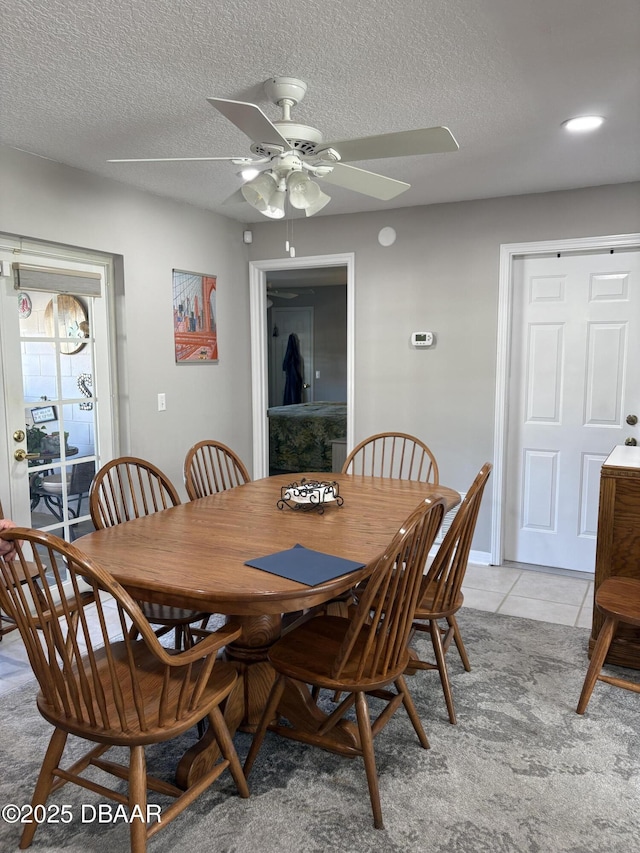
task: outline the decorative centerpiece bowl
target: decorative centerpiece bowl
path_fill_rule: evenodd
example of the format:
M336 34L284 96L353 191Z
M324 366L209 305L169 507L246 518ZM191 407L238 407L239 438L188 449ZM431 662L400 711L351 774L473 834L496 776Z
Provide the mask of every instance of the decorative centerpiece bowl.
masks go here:
M331 505L342 506L344 501L340 495L338 483L334 481L309 480L303 478L298 482L294 482L281 488L281 496L277 503L277 508L282 509L286 506L292 509L306 511L314 510L322 514L327 506Z

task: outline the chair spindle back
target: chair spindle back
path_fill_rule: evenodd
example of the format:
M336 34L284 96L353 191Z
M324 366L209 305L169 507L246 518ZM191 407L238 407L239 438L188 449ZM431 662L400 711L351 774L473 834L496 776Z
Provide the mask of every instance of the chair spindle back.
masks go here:
M191 447L186 456L184 466L184 477L185 487L190 499L193 500L238 486L250 481L250 476L246 467L234 451L227 446L219 442L211 440L204 440Z
M55 716L65 715L70 730L82 731L89 729L108 738L119 734L155 732L182 719L195 709L213 669L215 653L211 654L195 678L191 663L172 667L165 661L169 658L135 601L107 572L72 545L50 534L24 528L14 528L1 534L14 542L17 552L16 561L0 561L3 582L0 586L0 605L15 619L41 690L38 707L46 718L48 707ZM164 665L162 694L151 698L145 693L145 667L150 661L156 667ZM37 575L33 577L27 572L21 541L32 546ZM118 617L116 625L108 618L101 592L110 594L115 601ZM87 585L93 591L97 612L88 619L86 598L80 593ZM129 628L133 622L142 640L133 640ZM20 584L20 565L27 580Z
M403 656L407 654L407 645L420 590L420 583L427 556L442 522L446 506L443 498L425 500L407 519L384 552L367 581L365 590L357 605L332 671L332 676L338 679L348 663L350 672L355 671L355 678L381 678L398 667ZM362 635L366 638L358 661L352 660L355 644Z
M420 439L405 433L381 433L366 438L355 447L348 456L342 468L342 473L357 474L410 480L438 484L439 474L436 460L432 452Z
M96 529L103 529L177 505L181 503L177 490L163 472L150 462L136 457L120 457L104 465L98 472L93 481L90 494L90 513Z
M474 480L454 518L438 550L430 568L423 578L420 599L428 595L431 609L435 611L449 610L454 604L460 592L466 571L471 546L484 490L492 469L491 463L485 463Z

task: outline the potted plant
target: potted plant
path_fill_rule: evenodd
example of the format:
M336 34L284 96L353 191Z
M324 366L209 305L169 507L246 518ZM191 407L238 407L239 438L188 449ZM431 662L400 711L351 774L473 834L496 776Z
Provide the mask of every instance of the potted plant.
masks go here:
M27 444L27 453L40 453L42 449L43 439L47 437L46 428L43 426L30 425L26 424Z

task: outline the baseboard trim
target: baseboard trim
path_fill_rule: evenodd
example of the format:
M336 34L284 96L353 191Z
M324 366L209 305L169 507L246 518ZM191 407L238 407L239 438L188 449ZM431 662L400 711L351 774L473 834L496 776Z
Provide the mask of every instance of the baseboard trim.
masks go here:
M482 551L471 550L469 556L469 563L480 565L491 565L491 553ZM432 558L437 554L439 546L435 545L431 550L428 557Z
M471 550L469 557L469 562L474 564L485 565L491 565L491 553L481 551Z

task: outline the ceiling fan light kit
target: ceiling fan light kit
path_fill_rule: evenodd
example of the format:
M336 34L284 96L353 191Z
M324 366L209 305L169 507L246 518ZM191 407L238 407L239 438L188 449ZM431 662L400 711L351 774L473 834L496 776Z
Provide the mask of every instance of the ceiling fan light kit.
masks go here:
M305 216L310 216L316 213L320 210L330 201L330 197L322 192L318 184L310 179L309 175L305 172L299 171L295 171L290 173L287 179L287 187L289 194L289 200L293 208L305 210Z
M309 204L305 209L305 215L309 217L314 215L325 207L331 199L328 195L321 191L320 188L315 185L317 187L318 191L314 201Z
M206 100L251 140L250 150L258 159L243 156L229 157L147 158L108 161L113 162L163 162L224 160L247 168L267 167L241 187L241 194L248 203L265 216L281 220L285 215L285 203L288 197L291 206L304 211L307 217L314 215L327 205L331 199L309 176L381 200L390 200L409 189L411 184L348 165L349 161L357 161L458 151L458 144L447 127L435 127L396 132L335 142L325 143L321 132L317 128L293 122L290 111L305 97L307 85L304 81L290 77L271 77L264 83L265 95L282 110L282 118L272 122L257 104L213 97Z
M579 116L566 120L563 124L566 130L573 132L588 132L598 129L604 122L603 116L589 115Z
M278 184L274 175L270 172L264 172L251 180L241 187L241 192L246 201L253 207L261 212L266 212L271 198L277 189Z
M249 181L256 177L260 174L260 170L254 167L248 167L241 170L240 175L245 181Z
M312 183L307 173L303 171L299 170L290 172L287 178L287 187L289 194L289 198L292 206L298 209L303 209L308 206L309 185Z
M266 210L260 211L267 217L275 219L283 219L285 216L285 212L286 192L284 187L282 188L278 188L272 195Z

